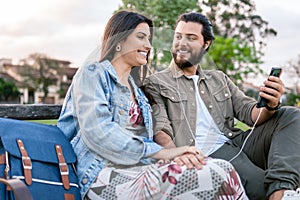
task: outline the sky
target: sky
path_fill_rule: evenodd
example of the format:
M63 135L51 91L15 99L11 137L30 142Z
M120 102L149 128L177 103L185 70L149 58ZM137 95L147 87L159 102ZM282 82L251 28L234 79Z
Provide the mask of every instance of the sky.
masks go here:
M26 0L0 0L0 58L11 58L16 62L32 53L43 53L50 57L58 59L70 61L74 67L80 66L100 42L102 32L106 23L113 13L121 3L121 0ZM267 40L267 46L265 50L264 63L262 68L269 72L270 67L276 65L283 66L290 60L295 60L300 53L300 1L294 0L253 0L256 4L257 14L263 17L263 19L269 22L269 26L273 28L277 31L278 35Z
M71 61L74 67L80 66L88 55L96 48L100 41L102 32L106 23L111 16L113 11L117 9L121 1L117 0L26 0L0 0L0 58L12 58L16 63L19 59L27 57L30 53L43 53L50 57L58 59Z

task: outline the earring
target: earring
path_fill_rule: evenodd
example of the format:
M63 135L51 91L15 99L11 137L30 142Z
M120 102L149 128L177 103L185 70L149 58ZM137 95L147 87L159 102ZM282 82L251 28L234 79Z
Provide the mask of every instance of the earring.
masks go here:
M119 42L116 47L116 51L119 52L121 51L121 46Z

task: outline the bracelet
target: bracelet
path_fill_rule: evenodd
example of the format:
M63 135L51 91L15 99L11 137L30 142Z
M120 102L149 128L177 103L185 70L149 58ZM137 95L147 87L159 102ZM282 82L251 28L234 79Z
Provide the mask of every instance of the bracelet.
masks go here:
M280 109L281 105L281 104L282 103L278 102L277 106L273 108L267 105L269 104L266 104L265 107L268 111L274 111L275 109L275 111Z

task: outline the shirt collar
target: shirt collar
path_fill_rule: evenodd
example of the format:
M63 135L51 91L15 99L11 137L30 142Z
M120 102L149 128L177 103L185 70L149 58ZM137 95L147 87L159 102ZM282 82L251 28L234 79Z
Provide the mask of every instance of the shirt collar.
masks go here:
M169 66L170 70L172 74L173 78L179 78L183 76L185 76L182 70L182 69L179 68L176 64L173 59L172 60ZM199 63L197 70L197 75L199 75L199 78L200 80L210 78L206 75L205 75Z

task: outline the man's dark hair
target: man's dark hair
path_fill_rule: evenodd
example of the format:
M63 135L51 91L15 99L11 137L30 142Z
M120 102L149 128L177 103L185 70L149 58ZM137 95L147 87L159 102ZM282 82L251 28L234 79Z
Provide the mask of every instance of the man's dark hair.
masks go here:
M201 24L203 26L201 35L202 34L204 39L204 43L207 41L211 41L211 44L214 39L215 39L212 28L212 24L210 22L208 18L200 13L196 12L192 12L188 13L185 13L180 15L177 20L176 22L175 29L180 21L189 22L193 22ZM210 46L205 50L208 51Z

